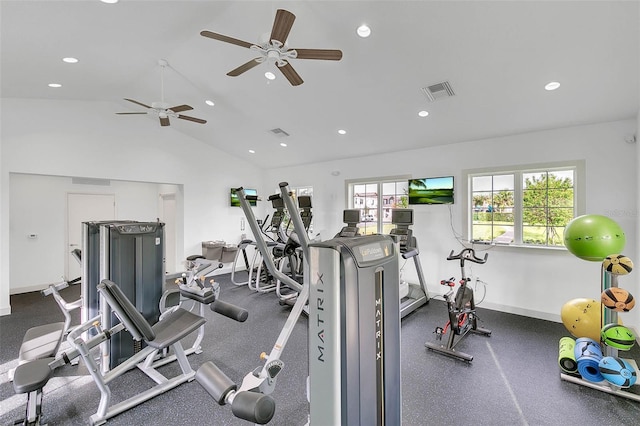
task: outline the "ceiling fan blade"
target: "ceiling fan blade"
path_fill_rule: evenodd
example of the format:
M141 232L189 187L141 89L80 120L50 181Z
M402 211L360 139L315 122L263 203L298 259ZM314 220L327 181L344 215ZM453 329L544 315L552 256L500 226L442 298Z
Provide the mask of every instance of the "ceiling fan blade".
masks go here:
M269 40L276 40L284 44L285 44L296 17L293 13L283 9L278 9L276 15L273 26L270 38Z
M202 124L206 124L206 120L201 119L193 117L182 115L179 114L177 118L186 120Z
M332 60L339 61L342 57L342 50L324 49L289 49L297 51L297 59L309 59L328 60Z
M151 106L147 105L137 101L131 99L125 98L124 99L128 101L136 104L146 108L151 108Z
M255 58L227 73L228 76L232 76L233 77L238 76L247 71L251 69L261 63L257 60L261 58Z
M169 126L170 124L169 118L167 117L159 117L160 122L161 126Z
M115 114L122 115L132 115L147 114L147 112L118 112Z
M294 69L289 62L285 66L278 66L279 69L287 79L293 86L297 86L303 83L302 79Z
M243 47L250 48L255 43L251 43L220 34L212 32L207 30L203 30L200 34L205 37L211 38L217 40L229 43Z
M186 111L194 109L191 106L187 105L180 105L178 106L177 106L169 108L168 109L176 113Z

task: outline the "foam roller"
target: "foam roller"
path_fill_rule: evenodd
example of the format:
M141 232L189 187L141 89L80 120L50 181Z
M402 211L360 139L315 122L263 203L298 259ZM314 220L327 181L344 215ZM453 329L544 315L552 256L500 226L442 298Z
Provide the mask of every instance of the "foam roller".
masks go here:
M578 338L575 342L574 354L576 358L578 370L583 379L593 382L602 382L604 379L599 370L599 362L603 357L601 347L599 343L592 339L583 337L584 338Z
M570 374L574 374L578 372L578 368L575 356L575 340L569 337L562 337L559 342L559 357L558 361L559 365L563 372Z

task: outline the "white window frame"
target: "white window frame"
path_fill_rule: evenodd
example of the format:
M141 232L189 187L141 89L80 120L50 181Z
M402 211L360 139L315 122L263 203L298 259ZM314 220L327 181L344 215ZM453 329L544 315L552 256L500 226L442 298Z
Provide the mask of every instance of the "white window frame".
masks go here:
M345 180L345 204L346 208L362 209L367 207L365 206L355 206L353 202L354 198L354 186L361 184L376 184L378 188L377 194L378 198L377 203L377 211L378 211L376 224L378 232L382 232L383 228L383 220L385 207L383 203L383 184L386 183L406 181L408 182L412 175L398 175L396 176L392 176L376 177Z
M472 177L510 174L514 174L514 242L505 244L498 244L502 246L566 250L565 246L554 246L538 244L523 244L522 202L523 198L523 190L522 175L526 173L539 172L548 172L573 169L574 173L574 218L586 213L586 166L584 160L545 163L462 170L461 193L465 195L462 199L462 216L465 220L464 237L467 241L471 241L473 222L473 205L471 181ZM492 245L496 243L480 242Z

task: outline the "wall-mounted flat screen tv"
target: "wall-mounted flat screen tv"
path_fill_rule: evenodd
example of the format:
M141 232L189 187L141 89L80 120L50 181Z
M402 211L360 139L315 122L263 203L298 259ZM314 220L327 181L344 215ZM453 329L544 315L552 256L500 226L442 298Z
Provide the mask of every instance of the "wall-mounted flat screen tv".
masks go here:
M230 193L230 205L233 207L240 207L240 202L236 193L236 192L235 188L231 188ZM257 190L244 188L245 195L252 196L257 196ZM257 204L257 200L253 199L249 200L248 200L251 206L256 206Z
M434 177L415 179L410 179L408 184L409 190L409 205L432 204L454 204L454 176L447 176L445 177Z

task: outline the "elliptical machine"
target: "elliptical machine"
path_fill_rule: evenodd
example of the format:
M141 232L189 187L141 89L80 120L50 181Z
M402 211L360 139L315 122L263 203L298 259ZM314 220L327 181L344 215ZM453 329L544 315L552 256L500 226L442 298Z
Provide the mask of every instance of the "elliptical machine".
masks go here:
M360 217L361 213L360 209L347 209L343 211L343 222L347 225L341 229L339 233L335 235L335 238L340 237L345 237L349 238L361 235L358 226L357 226L360 221Z
M441 341L444 334L449 333L446 345L429 342L424 343L427 349L469 362L473 361L473 356L462 352L456 351L455 347L469 332L491 336L491 330L478 327L474 291L468 284L471 280L465 273L465 261L481 264L486 263L489 253L485 253L484 258L478 258L472 248L465 248L455 256L452 250L446 260L460 260L461 275L460 284L453 299L454 289L456 283L454 277L441 281L441 285L446 285L451 288L444 296L447 303L449 320L444 327L436 327L435 332L437 340ZM457 342L454 343L456 336L460 336Z

